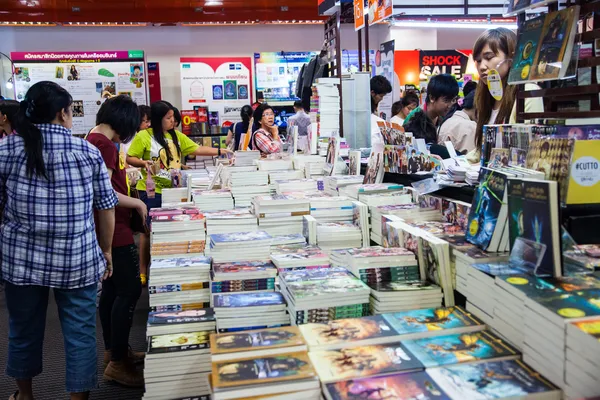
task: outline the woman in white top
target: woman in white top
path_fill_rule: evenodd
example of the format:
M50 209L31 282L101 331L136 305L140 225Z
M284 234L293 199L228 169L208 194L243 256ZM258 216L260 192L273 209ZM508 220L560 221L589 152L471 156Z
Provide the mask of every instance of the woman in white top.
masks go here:
M468 154L467 158L472 162L479 162L481 149L483 141L483 126L493 124L515 124L517 112L516 108L517 86L507 84L508 75L516 49L517 35L511 30L502 27L488 30L479 36L474 46L473 55L480 77L475 97L475 106L477 113L476 147L474 151ZM490 93L487 86L487 78L488 72L493 69L497 70L502 80L503 88L503 96L501 100L495 100ZM543 98L530 98L525 100L525 112L543 112ZM526 85L525 90L532 90L539 89L538 85Z
M414 93L408 91L400 101L395 102L392 106L392 112L393 116L391 119L391 123L395 123L403 126L405 120L408 115L411 112L419 106L419 97Z

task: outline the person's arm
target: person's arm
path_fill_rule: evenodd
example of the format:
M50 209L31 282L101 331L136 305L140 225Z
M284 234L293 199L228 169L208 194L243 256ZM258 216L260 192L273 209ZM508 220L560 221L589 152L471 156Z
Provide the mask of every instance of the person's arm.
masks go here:
M145 221L148 213L147 207L144 202L139 199L134 198L115 191L118 201L117 207L123 208L132 209L138 212L141 217L143 221ZM112 178L113 169L108 169L109 178Z
M258 130L254 135L254 139L256 144L258 148L262 153L271 154L279 152L281 148L281 142L273 140L265 134L263 130Z
M143 160L144 155L146 148L150 148L150 140L149 134L145 131L141 131L136 134L129 147L127 154L126 160L127 164L137 168L142 168L145 170L151 167L153 163L151 160Z
M104 280L111 277L113 268L112 265L112 244L115 226L115 209L113 208L108 209L98 210L98 240L99 244L107 263L105 271L102 280Z
M234 133L232 129L229 129L226 139L226 144L228 147L231 143L234 137ZM234 126L236 125L232 125L232 128L236 127Z

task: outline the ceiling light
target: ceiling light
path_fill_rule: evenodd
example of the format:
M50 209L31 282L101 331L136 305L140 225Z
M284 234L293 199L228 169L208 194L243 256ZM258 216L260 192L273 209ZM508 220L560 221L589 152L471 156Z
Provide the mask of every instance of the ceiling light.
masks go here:
M409 28L438 28L461 29L477 29L484 30L498 28L502 27L513 30L517 30L518 27L516 23L509 24L509 23L504 24L482 23L473 23L463 22L459 23L447 22L424 22L402 21L393 21L393 26Z
M205 6L208 7L222 6L223 4L223 2L219 0L206 0L205 2Z

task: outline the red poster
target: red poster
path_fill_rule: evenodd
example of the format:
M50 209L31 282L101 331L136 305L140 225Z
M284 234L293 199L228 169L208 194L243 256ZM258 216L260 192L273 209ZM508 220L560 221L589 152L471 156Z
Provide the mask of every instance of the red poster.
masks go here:
M155 62L147 62L148 75L148 87L149 91L150 103L153 103L162 100L161 88L160 77L159 63Z

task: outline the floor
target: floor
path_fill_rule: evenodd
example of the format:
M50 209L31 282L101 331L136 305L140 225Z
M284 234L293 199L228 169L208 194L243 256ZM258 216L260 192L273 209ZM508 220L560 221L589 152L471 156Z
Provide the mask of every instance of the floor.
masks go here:
M53 400L68 399L64 386L65 379L64 354L62 335L55 303L51 294L47 317L44 348L44 372L34 380L34 393L36 400ZM5 400L15 391L16 387L14 381L3 375L6 364L8 328L8 320L4 294L0 287L0 400ZM140 400L143 394L143 390L126 388L104 382L100 373L99 376L99 388L91 393L90 400ZM145 289L135 312L132 331L130 337L130 344L134 350L144 351L146 345L145 338L145 329L148 311L148 295ZM98 361L98 371L102 368L102 356L104 350L102 340L102 331L99 319L97 319L97 347L99 356Z

